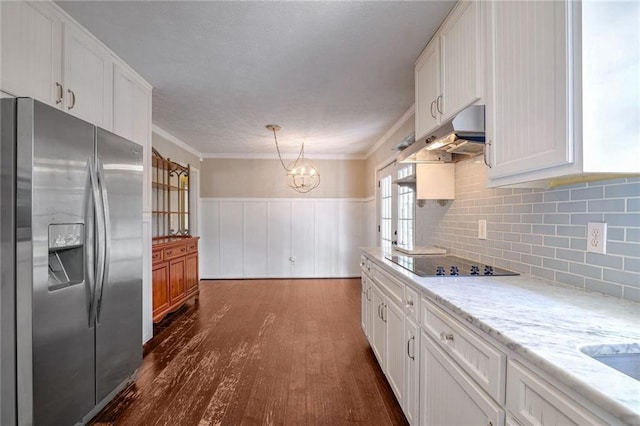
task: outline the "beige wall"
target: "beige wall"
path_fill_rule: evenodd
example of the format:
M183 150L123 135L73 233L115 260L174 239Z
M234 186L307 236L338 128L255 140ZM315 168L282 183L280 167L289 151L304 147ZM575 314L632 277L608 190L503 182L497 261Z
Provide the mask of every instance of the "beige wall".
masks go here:
M189 164L194 168L201 169L200 161L199 157L157 134L154 132L152 135L152 145L164 158L168 158L173 161L184 165Z
M200 181L201 185L200 195L204 198L211 197L227 197L248 198L252 197L269 198L361 198L365 197L365 183L364 178L365 160L313 160L319 170L321 178L320 184L317 188L306 194L301 194L288 187L285 173L278 159L271 160L251 159L205 159L202 164Z
M415 123L414 115L411 115L403 125L395 132L375 151L368 157L366 161L364 173L365 197L371 197L375 195L375 178L376 168L383 162L396 155L398 152L392 149L414 131Z

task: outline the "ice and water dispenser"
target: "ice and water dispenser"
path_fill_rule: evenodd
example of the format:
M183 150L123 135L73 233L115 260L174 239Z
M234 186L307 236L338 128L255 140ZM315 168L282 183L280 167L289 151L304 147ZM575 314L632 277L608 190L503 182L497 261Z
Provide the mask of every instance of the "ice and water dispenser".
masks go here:
M48 253L48 282L49 290L55 290L83 282L84 278L84 258L85 254L84 247L84 224L78 223L72 224L49 224L49 230Z

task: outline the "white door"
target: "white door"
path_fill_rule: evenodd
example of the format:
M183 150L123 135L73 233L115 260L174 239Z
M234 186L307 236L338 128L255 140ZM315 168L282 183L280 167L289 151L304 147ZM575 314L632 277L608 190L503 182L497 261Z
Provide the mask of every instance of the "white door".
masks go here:
M420 334L420 330L417 324L407 315L405 322L404 344L406 349L405 358L405 385L404 412L407 419L411 425L417 425L419 417L419 394L420 378L419 374L420 360L420 348L419 344Z
M482 95L482 89L484 85L484 62L482 58L483 35L481 28L480 9L485 5L475 1L460 1L441 30L442 88L442 96L437 107L442 114L442 120L446 120L456 114L467 106L477 101Z
M420 424L427 425L468 425L475 424L500 426L504 424L505 412L470 378L460 368L428 335L423 332L421 338L420 405Z
M386 343L385 347L386 353L386 372L389 383L396 396L398 402L401 406L405 406L405 373L404 369L406 354L406 348L404 336L404 321L405 315L403 309L387 298L386 306L384 310L384 320L386 324Z
M490 168L488 172L489 178L502 178L574 162L574 146L572 125L571 95L572 91L567 51L569 38L568 29L569 12L572 2L556 1L531 1L527 2L495 1L489 3L489 69L487 105L487 138Z
M92 40L71 25L65 24L63 28L63 74L65 90L64 110L68 112L90 122L109 130L112 130L112 117L111 113L112 99L112 63L108 52Z
M378 180L378 190L377 194L378 206L378 222L379 246L385 249L389 249L397 240L397 185L393 184L393 180L395 175L395 161L377 172Z
M374 284L371 287L370 296L372 300L371 305L373 311L371 325L371 336L370 341L374 352L383 371L385 370L385 361L386 331L386 325L383 318L383 312L385 301L384 293Z
M440 123L440 114L438 111L438 98L441 94L440 67L440 42L439 37L435 37L425 49L416 63L415 72L415 133L416 141L425 137Z
M56 19L50 5L46 2L0 1L1 14L0 37L1 42L0 49L1 58L0 79L1 90L15 96L31 97L53 106L59 105L62 100L61 51L61 21Z

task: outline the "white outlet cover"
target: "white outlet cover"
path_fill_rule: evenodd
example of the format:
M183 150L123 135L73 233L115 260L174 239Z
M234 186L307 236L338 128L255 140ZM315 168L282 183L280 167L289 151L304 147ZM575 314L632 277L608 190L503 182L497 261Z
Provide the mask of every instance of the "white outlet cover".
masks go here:
M607 222L588 222L587 227L587 252L602 254L606 254L607 230Z
M486 240L487 238L487 229L486 220L479 220L478 223L478 238L482 240Z

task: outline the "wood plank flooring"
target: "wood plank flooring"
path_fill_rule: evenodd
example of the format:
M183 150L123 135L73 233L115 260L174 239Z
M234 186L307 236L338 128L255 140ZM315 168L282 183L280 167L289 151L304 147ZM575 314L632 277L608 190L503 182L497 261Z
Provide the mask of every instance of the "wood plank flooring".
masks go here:
M158 333L150 343L136 382L123 391L93 419L92 425L336 425L351 424L376 425L407 425L406 420L360 328L360 279L314 279L309 280L247 280L201 281L199 302L171 317L157 329Z

